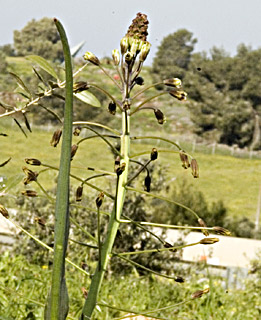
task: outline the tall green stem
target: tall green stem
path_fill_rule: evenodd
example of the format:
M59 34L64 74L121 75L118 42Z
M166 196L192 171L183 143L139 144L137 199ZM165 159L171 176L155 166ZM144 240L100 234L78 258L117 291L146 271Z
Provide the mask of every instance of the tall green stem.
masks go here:
M63 27L59 21L55 19L55 23L61 38L64 53L66 76L66 94L64 116L64 120L63 135L58 182L57 189L56 205L55 212L54 259L52 277L51 293L49 297L45 315L45 319L58 320L62 320L66 319L69 307L68 296L65 280L65 258L68 241L69 227L69 186L71 154L72 128L73 100L73 82L71 56L67 38Z
M107 235L104 243L101 249L101 257L100 261L97 265L95 273L92 279L91 285L88 294L87 298L84 305L82 314L80 319L82 320L91 319L92 314L95 307L97 303L98 296L101 286L102 282L108 263L109 259L117 232L122 211L125 197L125 193L126 191L124 186L127 181L129 165L130 142L129 129L130 127L129 116L122 112L122 124L121 147L121 154L122 158L121 162L126 164L125 169L119 177L117 185L115 205L111 214Z

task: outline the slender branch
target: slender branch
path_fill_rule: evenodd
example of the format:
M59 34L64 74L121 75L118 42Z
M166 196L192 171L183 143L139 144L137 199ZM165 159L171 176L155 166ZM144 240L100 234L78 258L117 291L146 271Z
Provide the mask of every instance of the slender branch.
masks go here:
M156 95L149 98L145 100L141 103L131 112L130 111L130 116L131 116L137 112L138 112L141 107L148 102L161 96L165 94L167 94L169 93L165 91L160 93L159 93Z
M139 176L139 175L143 170L147 168L147 167L150 163L152 160L150 159L143 165L142 166L130 179L126 182L125 186L128 186L135 178Z
M135 136L130 138L132 139L130 140L137 140L150 139L154 139L164 141L173 145L179 149L180 150L182 150L182 148L176 143L168 139L160 137L152 136Z
M122 112L122 108L119 102L108 92L102 88L95 84L91 83L90 86L91 87L95 88L109 97L120 109Z
M106 76L109 77L120 90L122 93L122 89L121 87L116 80L112 77L111 76L102 66L102 65L99 64L99 68L103 71Z
M100 247L96 246L82 242L78 241L74 239L69 238L69 240L77 244L88 247L93 249L97 249Z
M157 82L159 83L155 83L144 88L138 92L132 97L132 101L134 100L140 95L147 90L158 85L163 84L163 82Z
M77 121L73 122L73 125L90 125L104 128L105 129L112 132L118 136L120 137L121 133L117 130L109 127L105 125L98 123L91 122L85 121Z
M75 225L84 233L91 239L95 242L97 243L97 239L91 235L91 234L80 225L79 225L75 219L71 217L70 216L70 221Z

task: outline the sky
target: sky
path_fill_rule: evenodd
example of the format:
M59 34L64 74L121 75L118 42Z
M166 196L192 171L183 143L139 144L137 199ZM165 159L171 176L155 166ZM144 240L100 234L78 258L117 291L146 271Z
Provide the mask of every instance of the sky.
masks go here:
M110 56L113 49L118 48L120 40L125 34L132 20L138 12L146 13L150 22L148 41L152 44L151 53L147 63L150 64L163 38L181 28L185 28L193 33L198 40L195 51L209 51L213 46L222 47L232 55L236 53L237 46L241 43L251 45L253 49L261 47L261 0L161 0L94 0L0 0L1 15L0 24L0 45L13 42L13 31L22 29L30 20L45 17L56 18L60 19L66 30L71 48L82 41L86 41L83 51L91 51L99 57Z

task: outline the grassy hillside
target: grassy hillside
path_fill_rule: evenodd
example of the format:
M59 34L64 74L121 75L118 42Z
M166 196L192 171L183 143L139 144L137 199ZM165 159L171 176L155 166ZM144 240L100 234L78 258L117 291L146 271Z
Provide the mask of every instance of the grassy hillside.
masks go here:
M223 200L231 215L244 216L254 219L257 203L258 191L261 180L261 160L240 159L229 156L213 155L198 153L193 155L198 161L200 168L200 179L193 179L190 170L184 170L181 166L178 154L170 153L161 153L157 161L167 168L167 175L173 183L186 177L195 186L195 190L201 190L204 194L207 200L211 202L221 199ZM23 174L21 168L25 165L24 158L29 157L39 158L43 163L58 166L59 160L59 147L55 148L50 146L50 141L53 131L42 130L34 128L32 133L26 139L18 128L11 124L11 119L1 120L0 127L0 132L8 133L8 137L0 136L1 150L0 163L12 156L12 160L5 166L0 168L0 175L9 178L14 175ZM73 161L72 162L73 172L83 178L87 177L94 173L78 168L91 167L112 171L113 169L113 157L107 146L98 139L91 139L81 144ZM157 147L158 149L167 147L165 143L149 140L147 144L133 141L132 149L132 153L138 153L146 150L150 151L153 146ZM54 185L54 179L58 173L52 171L48 171L39 176L39 180L47 190ZM104 183L103 178L96 181L101 187ZM20 190L24 188L22 182L18 185ZM74 141L78 141L79 137L74 137ZM78 185L78 182L73 181L73 185ZM145 160L149 155L144 155ZM34 167L34 171L40 168Z

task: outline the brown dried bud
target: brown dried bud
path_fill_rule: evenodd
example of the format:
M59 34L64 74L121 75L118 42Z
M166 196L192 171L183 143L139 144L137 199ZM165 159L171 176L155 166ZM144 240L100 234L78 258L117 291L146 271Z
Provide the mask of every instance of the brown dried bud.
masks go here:
M204 238L199 241L201 245L202 244L206 245L210 244L213 244L220 241L219 240L218 238Z
M104 194L102 191L96 199L96 204L97 208L100 208L102 204L104 198Z
M148 192L150 192L151 179L149 175L148 174L145 178L144 183L144 190Z
M56 147L58 144L60 140L62 134L62 130L60 129L59 129L55 131L50 142L51 146Z
M4 206L0 204L0 212L7 220L9 218L9 214L7 210Z
M122 162L124 163L119 164L121 165L116 169L116 173L118 177L119 176L125 171L126 163Z
M192 159L191 162L191 166L192 174L194 178L199 178L199 169L196 159Z
M214 226L213 229L216 233L221 235L230 236L231 234L232 233L228 230L222 227L216 226Z
M132 21L132 23L129 28L127 32L126 37L132 37L135 39L139 39L143 41L146 41L148 33L148 26L149 22L146 14L143 14L139 12L136 16Z
M169 91L169 94L175 98L181 101L186 100L187 94L185 91L181 90L171 90L173 91Z
M25 158L25 162L28 164L32 165L39 166L41 165L41 161L37 159L33 158Z
M75 155L78 148L78 145L72 145L71 150L71 160L73 160L73 158Z
M177 78L172 78L170 79L166 79L162 82L167 86L178 88L181 86L181 80Z
M84 299L87 299L88 293L88 292L86 288L82 287L81 289Z
M152 161L153 161L157 159L158 157L158 152L156 148L153 148L151 152L151 158L150 156L151 160Z
M83 188L82 184L81 186L78 187L76 191L76 201L79 202L82 200Z
M121 161L120 156L117 156L115 160L114 167L115 173L120 166L120 159Z
M207 226L203 220L204 219L199 218L198 221L199 225L204 228L208 227ZM207 229L201 229L202 233L207 237L209 236L209 233Z
M73 86L73 91L74 93L78 93L89 89L90 87L87 82L81 81L74 83Z
M193 299L201 298L203 294L205 294L209 292L209 288L205 288L207 289L195 291L191 296L192 300Z
M191 166L190 165L188 158L188 157L184 150L182 150L179 152L181 163L182 161L182 166L185 170L186 169Z
M108 106L108 110L110 114L111 113L113 115L117 114L116 113L116 103L113 101L111 101Z
M167 120L166 119L164 115L161 110L157 109L154 109L154 113L156 118L157 119L159 124L165 124L163 123Z
M79 136L81 131L81 127L79 126L78 126L74 128L73 135L75 136Z
M42 218L38 217L34 217L36 218L34 219L36 223L37 223L43 228L45 228L46 224L46 221Z
M135 78L134 82L138 85L140 85L140 86L144 84L144 79L143 78L139 76L140 77Z
M24 190L20 192L22 193L21 194L28 197L37 197L37 192L33 190Z
M180 276L176 276L174 281L180 283L184 283L185 282L184 278Z
M25 185L26 185L31 182L34 181L36 181L37 180L38 172L34 172L26 167L24 167L22 168L26 176L23 181Z
M84 55L84 59L88 61L97 66L101 65L100 64L100 61L99 60L94 54L90 52L86 52Z

